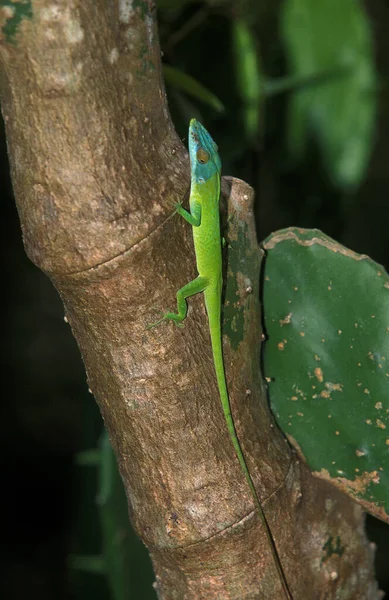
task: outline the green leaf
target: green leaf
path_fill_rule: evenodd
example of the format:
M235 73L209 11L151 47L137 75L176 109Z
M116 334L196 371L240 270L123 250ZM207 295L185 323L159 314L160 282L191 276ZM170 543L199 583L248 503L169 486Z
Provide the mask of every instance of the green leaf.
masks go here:
M319 86L296 91L290 99L288 122L288 143L291 154L297 160L301 159L307 147L308 138L313 135L321 147L326 168L334 183L342 187L356 186L360 183L366 171L371 149L376 107L376 80L370 28L360 3L356 0L328 0L321 2L314 0L286 0L283 6L282 32L287 51L291 74L295 76L307 76L346 67L350 69L349 73Z
M155 592L152 587L153 576L149 557L146 548L133 531L129 522L127 502L122 481L118 471L115 457L106 432L104 432L101 442L100 488L97 500L100 510L103 544L103 555L106 572L113 600L128 600L142 597L146 600L151 600L156 598Z
M341 67L336 70L332 68L330 71L318 72L312 75L294 76L289 76L272 79L270 78L265 78L263 86L263 92L266 97L271 97L279 94L297 90L304 88L321 85L326 82L335 80L334 78L350 73L351 69L347 67Z
M103 557L99 556L75 555L70 555L68 561L68 566L71 568L94 574L105 574L105 565Z
M171 66L164 63L163 67L163 71L166 82L175 88L207 104L218 112L224 112L225 108L219 99L209 90L194 78Z
M101 461L101 451L95 448L80 452L75 456L75 463L79 466L99 466Z
M277 232L266 239L263 245L267 253L264 275L264 318L268 338L264 352L264 370L268 381L271 405L280 426L308 463L314 474L335 484L355 499L369 512L389 523L389 277L383 268L366 256L354 253L317 230L291 228Z
M260 133L260 122L262 105L261 101L262 97L262 88L263 84L258 52L256 45L256 41L252 31L244 19L235 18L232 22L232 46L234 54L235 71L236 75L235 79L238 92L242 100L243 106L243 117L246 133L250 140L254 138Z

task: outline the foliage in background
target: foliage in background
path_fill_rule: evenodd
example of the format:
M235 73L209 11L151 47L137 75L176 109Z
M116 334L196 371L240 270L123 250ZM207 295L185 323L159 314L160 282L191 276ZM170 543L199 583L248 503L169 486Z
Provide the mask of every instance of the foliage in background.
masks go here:
M370 155L375 119L376 93L376 79L370 27L361 4L353 0L327 0L321 3L314 0L287 0L284 4L282 19L282 31L290 72L297 76L312 76L322 73L334 74L330 81L318 85L306 87L293 93L289 105L287 132L289 150L293 160L301 160L311 136L315 138L321 149L324 163L329 175L337 187L359 186L365 174Z
M142 600L154 600L156 596L153 586L153 572L149 556L145 546L132 530L129 520L127 502L123 485L117 466L116 459L109 441L107 433L103 430L98 449L83 452L78 456L77 464L85 468L97 468L97 484L98 488L96 499L102 539L101 552L95 555L71 555L69 563L70 568L106 577L106 579L112 600L126 600L132 598L142 598Z
M229 78L231 93L237 95L239 115L243 122L246 146L255 145L264 134L265 120L265 99L280 93L289 93L286 128L287 150L293 165L303 160L311 141L315 142L321 150L323 164L335 187L346 188L358 186L364 178L371 152L375 121L377 84L371 30L361 5L353 0L318 2L314 0L285 0L279 11L282 47L288 71L276 79L267 77L261 64L260 39L256 34L254 18L250 14L249 2L245 3L247 13L241 8L236 15L228 12L229 4L224 2L224 17L230 18L229 25L231 32L230 52L234 77ZM212 88L203 90L200 73L199 79L187 75L184 68L174 70L166 64L167 81L172 87L205 102L219 113L224 105L213 92ZM198 11L192 18L194 30L204 23L206 13ZM191 107L181 98L182 120L187 123ZM188 28L187 35L191 33L189 18L182 28Z
M217 112L224 112L224 106L214 94L194 78L166 64L163 67L163 72L166 85L171 85L175 90L179 90L187 94L198 101L206 103Z

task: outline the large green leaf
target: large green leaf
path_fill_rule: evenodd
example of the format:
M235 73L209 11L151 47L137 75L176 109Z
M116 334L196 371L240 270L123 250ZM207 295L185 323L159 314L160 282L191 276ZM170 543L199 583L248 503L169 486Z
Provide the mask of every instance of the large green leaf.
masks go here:
M383 268L366 256L354 253L317 230L291 228L277 232L266 239L264 245L267 255L264 270L264 314L267 337L264 353L264 370L268 380L271 405L280 426L317 475L334 483L362 504L367 511L389 522L389 277Z
M339 68L345 68L345 74L317 87L308 87L295 92L290 99L288 125L288 142L292 156L299 161L305 151L309 136L315 136L322 150L325 164L330 176L336 184L344 187L357 185L364 176L370 153L375 114L375 97L376 79L370 27L358 0L328 0L321 2L314 0L285 0L282 18L282 32L287 50L291 74L299 76L307 76L322 72L339 72Z

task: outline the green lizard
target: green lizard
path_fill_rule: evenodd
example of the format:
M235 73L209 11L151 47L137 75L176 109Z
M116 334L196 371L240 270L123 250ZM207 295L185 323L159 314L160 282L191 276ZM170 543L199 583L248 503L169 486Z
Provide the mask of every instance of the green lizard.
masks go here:
M150 328L166 320L173 320L178 326L187 317L187 303L185 299L203 291L208 318L214 364L219 392L225 419L236 454L252 494L253 499L270 545L273 557L285 596L288 600L292 599L269 526L246 463L237 435L231 412L225 374L222 350L221 319L222 293L222 251L219 206L221 171L221 162L218 152L218 148L207 131L196 119L192 119L189 128L189 149L191 168L190 213L179 204L175 206L176 211L192 226L198 277L181 288L177 293L177 313L168 312Z

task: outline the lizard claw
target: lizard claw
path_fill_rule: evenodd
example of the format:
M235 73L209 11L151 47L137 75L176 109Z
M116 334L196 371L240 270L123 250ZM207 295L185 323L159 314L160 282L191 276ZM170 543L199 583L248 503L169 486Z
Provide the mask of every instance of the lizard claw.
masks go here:
M179 201L178 203L174 203L172 206L174 209L173 215L176 214L179 210L180 208L181 210L182 205Z
M157 321L146 326L145 330L149 330L157 326L163 322L164 321L173 321L176 326L182 328L184 327L184 325L181 321L178 315L174 313L166 313L158 320Z

